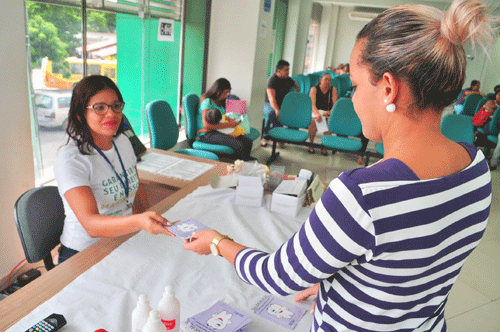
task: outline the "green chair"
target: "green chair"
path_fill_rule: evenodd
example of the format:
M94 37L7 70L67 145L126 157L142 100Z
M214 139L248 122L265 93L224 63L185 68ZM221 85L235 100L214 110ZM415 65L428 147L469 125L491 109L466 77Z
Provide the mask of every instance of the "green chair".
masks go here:
M269 132L270 139L273 141L272 152L271 157L267 160L267 165L271 164L279 155L276 151L276 146L277 142L284 142L301 145L306 145L306 141L308 137L308 131L299 130L299 128L307 129L311 122L312 101L309 95L297 92L290 92L285 97L280 109L279 119L283 127L272 128Z
M312 74L306 75L309 77L310 83L310 87L311 88L320 82L321 75L314 73ZM310 90L310 89L307 92L308 95Z
M498 136L500 132L500 110L498 110L494 113L489 129L490 133L487 137L487 141L485 147L485 154L487 157L490 153L491 149L494 149L498 143Z
M161 100L156 100L147 104L146 108L151 138L151 147L157 149L168 150L175 146L178 140L179 134L179 129L173 112L168 102ZM176 150L175 152L207 159L215 160L219 160L218 156L214 153L208 151L189 149Z
M340 98L333 107L328 123L328 129L335 135L326 135L322 137L322 145L335 151L354 152L358 153L360 152L364 153L366 150L367 140L361 138L362 132L362 127L361 122L354 109L352 100L345 98Z
M384 148L383 143L378 143L376 146L376 148L377 152L383 156L384 154Z
M196 94L192 93L185 96L183 100L183 109L185 117L185 130L189 145L194 149L199 150L209 151L214 153L218 155L226 155L228 156L234 154L234 150L228 146L212 144L201 142L196 140L197 136L197 131L202 128L203 124L202 123L201 114L199 114L199 98Z
M464 116L474 117L477 106L479 103L483 98L481 95L477 94L469 94L465 99L463 109L460 115L466 115Z
M474 144L474 126L470 117L469 116L453 114L448 114L442 118L441 123L441 131L443 135L452 140L458 142L465 142L470 144Z
M333 85L333 81L336 81L335 84L338 84L338 96L339 98L344 97L348 97L352 89L352 83L350 79L349 74L341 74L343 75L339 75L332 79L332 87Z

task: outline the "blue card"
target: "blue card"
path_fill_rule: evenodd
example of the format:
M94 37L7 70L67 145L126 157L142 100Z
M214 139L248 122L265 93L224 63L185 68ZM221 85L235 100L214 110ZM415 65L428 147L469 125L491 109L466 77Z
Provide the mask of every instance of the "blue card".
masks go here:
M183 239L189 239L193 236L191 233L210 228L193 219L189 219L180 221L171 225L166 228L177 236Z

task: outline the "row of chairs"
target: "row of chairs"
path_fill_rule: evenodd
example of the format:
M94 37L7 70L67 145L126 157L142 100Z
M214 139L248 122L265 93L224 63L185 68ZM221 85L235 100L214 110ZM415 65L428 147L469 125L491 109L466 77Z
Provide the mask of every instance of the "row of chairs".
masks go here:
M270 137L273 142L272 149L272 154L266 163L269 165L276 160L280 153L276 151L276 146L278 142L288 143L330 149L334 151L340 151L365 155L365 165L368 164L370 156L382 156L378 153L366 151L368 140L362 136L362 129L360 120L355 112L351 99L345 98L340 98L334 106L331 113L328 123L328 127L333 135L324 135L320 144L311 142L307 142L308 136L308 132L300 129L307 129L312 121L311 112L312 107L311 100L308 94L294 92L290 92L285 97L281 107L280 120L284 127L272 128L269 132Z
M305 94L309 94L311 87L315 86L319 81L321 77L324 73L329 73L332 79L331 86L337 88L338 98L345 97L349 97L350 93L352 89L352 84L350 79L349 74L338 75L331 71L320 71L311 74L305 75L300 75L292 76L292 79L298 84L299 88L299 92Z

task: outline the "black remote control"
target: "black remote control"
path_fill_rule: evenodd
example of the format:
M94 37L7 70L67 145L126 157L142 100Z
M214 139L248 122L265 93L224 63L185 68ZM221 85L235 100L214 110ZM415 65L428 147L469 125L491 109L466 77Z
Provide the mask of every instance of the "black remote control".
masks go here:
M24 332L51 332L59 330L62 326L66 325L66 320L63 315L53 313L33 326L31 327L27 330Z

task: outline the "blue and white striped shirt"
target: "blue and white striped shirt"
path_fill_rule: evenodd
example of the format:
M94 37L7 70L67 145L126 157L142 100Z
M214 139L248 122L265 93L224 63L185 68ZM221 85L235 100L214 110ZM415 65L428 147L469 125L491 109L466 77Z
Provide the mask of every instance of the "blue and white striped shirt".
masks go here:
M467 257L477 245L485 230L491 203L491 177L483 154L470 144L461 143L471 156L473 162L461 172L441 178L421 180L401 161L390 159L365 168L345 172L332 182L300 230L274 253L270 254L249 248L240 251L235 260L236 271L242 279L271 293L285 295L302 290L319 282L320 286L311 331L446 331L444 308L449 293Z

